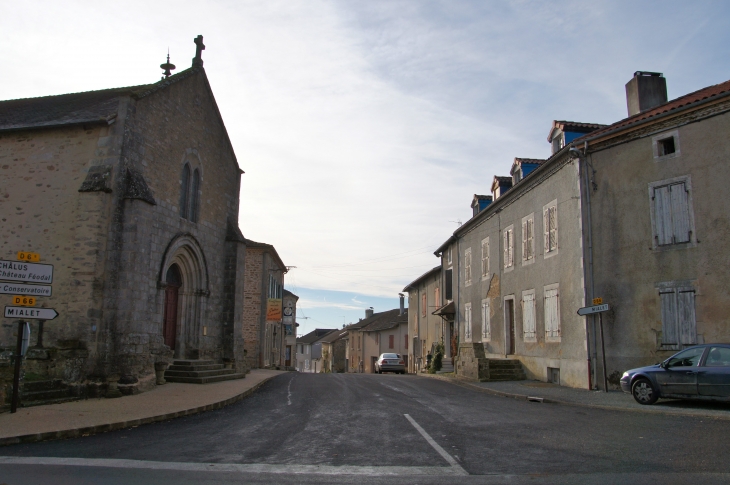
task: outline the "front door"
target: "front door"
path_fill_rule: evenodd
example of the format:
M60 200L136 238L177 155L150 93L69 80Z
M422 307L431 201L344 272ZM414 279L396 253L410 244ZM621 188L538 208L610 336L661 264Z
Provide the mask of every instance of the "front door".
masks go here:
M371 358L371 373L375 373L376 372L375 367L376 367L375 365L379 357L373 356Z
M291 350L292 350L290 345L287 345L285 349L285 366L289 367L290 365L291 367Z
M168 270L166 275L165 302L164 307L163 334L164 342L170 349L175 350L177 326L178 319L177 315L178 311L178 300L179 290L182 285L182 280L178 266L173 263Z
M508 328L509 344L509 350L508 354L512 355L515 354L515 332L514 309L514 299L506 299L505 302L505 317L507 321Z

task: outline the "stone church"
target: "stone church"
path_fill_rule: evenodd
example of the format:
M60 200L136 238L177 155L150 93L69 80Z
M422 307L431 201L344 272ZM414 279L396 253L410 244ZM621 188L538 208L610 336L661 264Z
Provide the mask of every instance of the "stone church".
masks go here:
M171 63L163 64L167 76L154 84L0 102L0 259L14 260L18 251L39 252L42 263L54 265L53 296L39 299L37 306L57 309L59 317L40 326L38 321L32 321L31 348L24 363L26 378L57 379L75 388L78 395L102 395L117 388L127 393L143 391L155 385L155 363L184 359L211 359L245 373L242 326L245 241L238 226L240 178L242 173L205 72L201 52L205 48L199 35L192 67L170 76ZM0 328L0 381L7 376L9 357L15 346L15 321L4 319ZM4 305L10 305L10 295L0 295ZM9 385L0 382L4 394Z

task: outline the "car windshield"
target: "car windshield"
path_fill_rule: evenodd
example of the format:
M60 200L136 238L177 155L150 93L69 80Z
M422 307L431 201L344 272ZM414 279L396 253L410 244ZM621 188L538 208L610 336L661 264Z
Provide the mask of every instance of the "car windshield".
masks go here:
M385 353L387 354L382 354L382 358L385 359L395 359L399 358L397 354L389 353Z
M668 368L697 366L705 348L701 347L697 348L688 349L675 355L668 360L666 365Z

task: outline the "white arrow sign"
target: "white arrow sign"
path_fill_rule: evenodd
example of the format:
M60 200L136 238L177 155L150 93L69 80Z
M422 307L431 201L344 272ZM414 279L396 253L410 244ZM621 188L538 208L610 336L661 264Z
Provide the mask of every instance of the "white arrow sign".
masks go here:
M53 266L47 264L31 263L20 261L12 261L0 260L0 280L20 281L24 282L47 283L52 283L53 277Z
M17 283L0 283L0 294L24 295L33 296L43 296L48 297L52 296L52 285L36 285Z
M5 306L5 312L4 314L5 318L24 319L51 320L56 318L58 314L55 309L49 308L16 307L17 306Z
M578 315L585 315L599 313L604 312L609 310L609 304L603 304L589 307L585 307L581 308L577 311Z

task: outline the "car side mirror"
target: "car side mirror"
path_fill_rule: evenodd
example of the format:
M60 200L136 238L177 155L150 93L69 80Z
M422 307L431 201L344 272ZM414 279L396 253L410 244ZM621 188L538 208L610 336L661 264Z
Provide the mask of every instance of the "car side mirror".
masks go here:
M667 369L667 361L664 361L659 364L661 368L666 369Z

